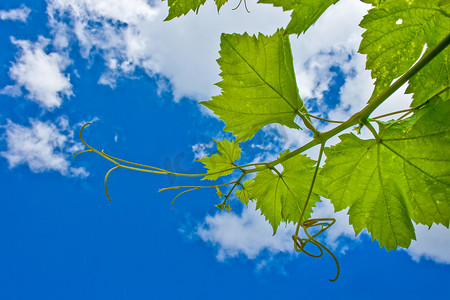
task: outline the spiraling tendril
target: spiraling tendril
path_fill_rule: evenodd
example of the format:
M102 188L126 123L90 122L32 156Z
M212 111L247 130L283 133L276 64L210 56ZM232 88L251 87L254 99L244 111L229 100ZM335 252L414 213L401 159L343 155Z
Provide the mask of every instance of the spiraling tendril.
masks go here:
M309 219L303 222L300 226L304 229L304 233L306 234L307 238L300 238L298 235L298 229L292 237L294 243L294 247L297 252L302 252L309 256L317 258L321 257L323 254L323 249L330 254L336 263L337 271L335 278L329 280L334 281L338 279L340 267L338 261L334 254L325 246L321 243L315 239L319 235L335 223L335 218L315 218L313 219ZM317 247L320 252L319 254L315 254L308 251L305 248L308 243L310 243ZM320 230L312 235L307 230L317 226L321 226Z
M324 149L325 143L322 143L321 146L317 163L311 184L301 215L297 224L295 233L292 237L294 243L294 247L297 252L303 252L309 256L317 258L322 257L324 250L330 254L334 260L336 264L337 268L337 273L335 278L329 280L334 281L338 279L340 269L338 261L334 254L325 246L314 238L318 236L327 229L332 226L335 222L335 218L319 218L309 219L302 222L303 217L305 212L307 208L308 203L313 190L319 167L323 153ZM319 254L314 254L304 249L308 243L315 245L320 252ZM320 230L312 235L307 230L316 226L320 226ZM299 238L299 231L300 227L302 227L307 238Z

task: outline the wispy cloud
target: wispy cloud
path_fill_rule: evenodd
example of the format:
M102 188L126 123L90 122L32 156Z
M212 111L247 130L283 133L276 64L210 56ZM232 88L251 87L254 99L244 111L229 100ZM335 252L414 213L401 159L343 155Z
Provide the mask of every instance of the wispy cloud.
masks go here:
M20 8L13 9L7 10L0 10L0 20L6 20L17 21L26 22L29 15L31 11L31 9L24 5L21 5Z
M55 171L60 173L65 176L76 177L84 177L88 176L88 172L82 167L75 167L71 166L71 156L85 147L74 140L74 128L70 126L67 117L60 117L55 124L32 119L28 127L13 123L10 121L4 126L5 132L2 138L6 141L7 148L6 151L0 152L0 156L7 159L10 168L14 168L20 165L27 165L33 173L39 173L49 171Z
M10 78L15 81L14 85L7 86L0 91L0 93L9 95L15 97L22 95L22 88L27 91L26 98L36 102L43 108L50 109L60 106L64 97L70 97L72 94L72 87L69 77L63 73L66 67L70 64L70 60L64 56L55 52L46 54L45 49L51 41L43 37L39 37L36 43L24 40L17 40L13 38L11 40L19 49L19 55L13 63L9 70Z

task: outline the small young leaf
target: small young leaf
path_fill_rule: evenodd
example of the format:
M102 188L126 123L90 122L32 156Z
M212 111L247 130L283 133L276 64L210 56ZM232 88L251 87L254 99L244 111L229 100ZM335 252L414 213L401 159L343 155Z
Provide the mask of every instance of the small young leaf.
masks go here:
M224 195L218 187L216 187L216 192L219 198L221 198L223 195L224 197Z
M236 140L240 142L252 138L259 129L271 123L278 123L298 130L299 126L293 121L298 114L307 112L300 97L295 76L289 37L284 35L284 30L279 30L272 36L266 36L259 34L258 38L244 34L222 34L220 56L218 62L222 70L221 75L223 80L217 84L222 90L222 95L213 97L212 101L200 102L209 108L225 122L225 130L229 131L238 136Z
M208 157L203 158L197 161L202 162L208 170L206 175L203 179L215 180L222 176L224 176L232 173L235 167L234 161L240 158L241 150L237 142L233 141L224 140L222 141L215 141L219 154L214 154Z
M326 162L320 174L322 185L326 192L324 196L330 199L337 211L350 207L348 214L357 234L365 227L377 241L389 251L399 247L408 247L415 236L412 221L430 226L434 223L442 224L448 227L450 219L450 151L450 124L448 116L450 112L450 104L436 98L410 118L397 122L379 122L380 130L380 141L372 140L362 140L351 134L340 135L341 142L330 148L325 148Z

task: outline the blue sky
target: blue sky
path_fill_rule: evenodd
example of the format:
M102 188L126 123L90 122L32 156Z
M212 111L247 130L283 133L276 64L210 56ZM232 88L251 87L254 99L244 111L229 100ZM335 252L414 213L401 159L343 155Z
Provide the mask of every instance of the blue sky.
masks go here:
M337 254L341 268L341 277L331 284L328 279L334 277L336 267L329 256L319 259L295 254L291 240L292 225L281 228L274 238L270 227L251 204L247 209L234 199L231 213L221 213L213 205L219 202L214 190L197 191L178 198L172 211L169 205L176 193L156 193L160 187L197 184L198 181L139 173L120 169L111 174L108 185L113 202L107 200L103 187L104 175L113 165L92 153L82 154L72 161L73 154L82 149L77 133L84 122L93 121L83 134L89 143L115 156L176 171L202 173L202 165L191 161L215 152L211 140L232 136L222 132L223 123L197 104L220 92L213 84L220 80L217 60L220 32L243 32L271 34L289 21L289 13L248 0L250 15L242 8L232 11L236 3L225 4L219 17L209 2L198 14L163 23L168 10L164 2L139 0L68 0L64 1L48 0L21 1L3 0L0 5L0 178L2 193L0 199L0 299L264 299L332 297L336 299L399 299L449 298L450 292L446 287L450 273L450 232L442 226L416 227L417 241L408 249L386 252L365 233L355 237L345 212L334 214L338 222L322 239ZM298 39L292 38L295 67L301 95L312 112L334 119L344 119L361 108L370 94L372 81L364 66L364 58L356 53L362 30L356 26L369 6L352 0L343 0L328 11L312 29ZM244 161L270 160L282 149L298 147L310 138L307 133L270 125L244 146ZM379 109L380 113L407 106L411 97L399 92L390 103ZM315 212L317 216L331 216L333 210L327 200ZM307 155L315 157L317 149L312 149Z

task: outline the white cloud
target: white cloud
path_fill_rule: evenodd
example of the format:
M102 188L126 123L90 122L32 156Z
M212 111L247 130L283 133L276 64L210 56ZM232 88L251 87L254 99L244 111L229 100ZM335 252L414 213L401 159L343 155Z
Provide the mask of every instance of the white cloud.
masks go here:
M48 0L48 12L55 35L55 44L65 48L73 37L80 44L83 57L87 58L99 54L105 59L106 70L98 82L113 86L118 77L131 75L138 68L142 68L150 77L159 74L169 79L175 100L185 97L190 97L196 100L206 100L219 91L213 84L220 80L217 62L221 32L243 32L273 34L275 30L288 22L290 15L269 5L256 5L255 1L247 1L252 13L247 13L244 8L233 11L231 3L224 6L219 16L213 1L208 1L201 7L198 16L191 12L186 16L166 22L162 22L167 15L167 2L155 1L152 6L143 0L126 1L122 0L84 0L64 1ZM70 24L64 21L70 18Z
M416 237L417 240L412 242L408 249L402 249L405 251L411 256L413 260L419 262L422 257L439 263L450 264L450 230L444 226L435 224L429 229L424 225L418 224L415 225Z
M24 5L20 5L22 6L19 8L7 10L0 10L0 20L8 20L26 22L27 19L31 11L32 10Z
M327 90L329 84L335 74L329 70L333 66L338 66L347 75L357 72L354 76L358 77L361 72L365 72L364 60L359 59L357 52L363 31L358 25L362 18L370 6L363 3L350 0L341 0L336 5L332 5L306 33L298 38L291 36L291 41L293 48L294 62L301 96L306 99L315 98L320 102L322 100L323 92ZM365 102L368 99L358 99Z
M243 209L240 216L232 212L226 213L222 212L212 216L207 216L204 223L197 228L197 235L204 241L210 243L218 248L217 260L222 261L228 258L236 257L241 254L245 255L249 259L255 259L263 250L267 250L273 254L283 252L294 253L293 242L291 237L296 228L290 223L287 227L279 226L277 233L274 237L272 229L269 223L265 221L259 210L255 210L256 204L249 202L248 207Z
M36 102L41 106L47 109L51 109L55 107L59 107L63 101L62 97L70 97L72 94L72 87L68 76L65 76L63 72L70 62L69 59L60 54L54 52L47 54L45 49L51 41L40 36L38 41L34 43L30 41L11 39L12 43L19 47L19 55L10 68L9 73L11 78L16 82L15 85L5 87L0 92L15 97L22 95L21 89L24 88L28 92L26 96L27 98Z
M247 13L243 7L235 11L231 10L231 4L224 6L218 16L214 1L208 1L201 7L198 16L192 12L185 16L163 23L168 11L167 2L157 1L150 5L144 0L125 1L121 0L82 0L66 1L48 0L48 13L55 37L54 44L63 48L68 46L71 40L77 41L81 47L81 54L86 58L91 58L96 55L102 56L105 61L106 70L99 79L99 83L114 87L118 78L132 75L137 68L143 69L150 77L158 74L168 78L176 101L183 97L189 97L198 100L206 100L220 91L214 84L220 80L220 71L217 62L221 33L243 32L273 34L277 28L287 25L290 13L266 4L256 4L256 1L248 1L251 13ZM336 109L338 113L343 112L347 115L363 107L370 95L372 82L369 71L365 70L365 57L357 53L363 30L358 25L370 5L350 0L341 0L338 4L331 6L312 28L298 38L291 35L294 63L301 96L305 99L313 99L320 104L324 93L335 74L329 69L333 66L339 66L347 77L342 94L342 104ZM165 90L165 81L158 80L162 85L161 89ZM322 106L321 112L328 110L327 106Z
M32 172L39 173L49 171L56 171L66 176L77 177L84 177L88 176L88 172L82 167L72 167L70 161L73 154L82 150L85 147L80 143L75 142L74 137L74 129L69 126L67 117L60 117L55 124L48 122L44 122L37 120L30 120L31 126L28 127L13 123L9 121L4 127L6 131L2 139L6 140L7 150L0 153L0 155L7 159L10 169L24 164L28 166Z

